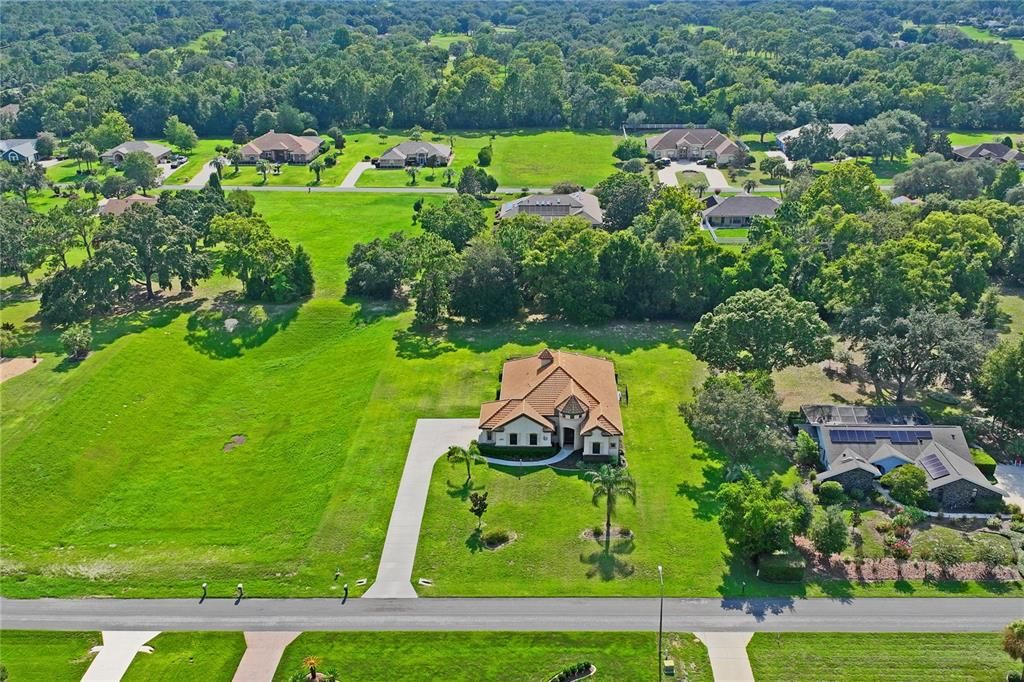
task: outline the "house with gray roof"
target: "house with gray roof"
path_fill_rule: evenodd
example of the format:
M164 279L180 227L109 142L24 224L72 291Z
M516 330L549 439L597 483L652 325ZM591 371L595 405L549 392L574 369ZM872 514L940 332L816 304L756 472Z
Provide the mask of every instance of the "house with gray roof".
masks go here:
M403 168L407 166L447 166L452 156L451 146L422 141L409 140L394 146L382 153L373 163L379 168Z
M715 204L702 211L703 222L706 227L721 228L748 228L755 217L773 217L780 206L779 202L772 197L749 195L737 195L719 199Z
M508 218L522 213L537 216L546 221L573 216L582 218L596 226L603 223L603 211L596 196L586 192L579 191L569 194L542 194L526 196L503 204L497 215L498 219Z
M965 161L977 159L994 161L998 163L1013 162L1024 170L1024 151L1017 150L997 142L955 147L953 151L955 161Z
M987 479L974 463L966 437L959 426L934 425L919 408L898 409L828 405L805 405L800 409L807 423L798 426L818 442L823 471L816 476L818 481L837 481L848 491L858 489L866 491L873 489L875 479L899 466L917 466L925 472L928 494L946 511L960 511L973 509L978 499L998 499L1007 494Z
M12 163L35 162L40 159L36 150L36 138L29 138L27 139L14 139L0 140L0 158Z
M144 152L153 157L156 163L162 163L170 156L171 150L166 146L143 140L131 140L107 150L100 155L101 161L119 167L124 161L127 155L134 152Z
M715 129L705 128L675 128L658 135L646 138L646 149L653 159L691 160L710 159L719 164L725 164L744 151L739 145Z
M802 126L782 132L776 133L776 143L784 153L787 145L799 136L801 132L811 124L806 124ZM829 123L830 133L830 137L834 140L838 142L842 140L853 129L853 125L842 123Z

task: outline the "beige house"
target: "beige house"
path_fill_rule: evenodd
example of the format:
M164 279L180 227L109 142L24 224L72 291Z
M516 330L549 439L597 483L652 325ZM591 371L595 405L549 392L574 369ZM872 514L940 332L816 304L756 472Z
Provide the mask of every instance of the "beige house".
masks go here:
M554 194L530 195L502 204L497 216L500 220L523 213L540 217L546 221L573 216L584 218L595 226L603 223L603 213L598 198L592 194L580 191L569 194Z
M318 156L322 150L325 140L317 136L300 136L284 133L278 133L271 130L241 147L240 152L244 163L255 163L261 159L265 159L277 163L288 163L303 164L308 163Z
M604 359L578 354L546 349L534 356L510 360L503 367L499 399L481 405L478 443L495 447L551 449L555 447L581 452L583 457L618 460L623 452L622 440L623 430L614 364Z
M655 159L690 160L711 159L720 164L726 164L744 151L739 145L715 129L705 128L676 128L646 139L648 153Z
M778 201L771 197L751 195L737 195L718 200L716 204L702 211L703 219L705 226L719 228L746 228L750 227L755 217L773 217L780 205Z
M171 154L171 150L166 146L143 140L131 140L103 152L100 157L101 161L119 167L124 161L127 155L134 152L143 152L151 155L157 164L165 162Z
M378 168L403 168L407 166L424 166L431 167L448 166L452 156L452 151L450 146L421 141L410 140L391 147L380 155L374 162Z
M99 207L98 212L100 216L117 216L122 214L135 204L141 204L153 206L157 204L158 198L154 196L145 196L138 194L133 194L124 198L111 198L105 201L103 205Z

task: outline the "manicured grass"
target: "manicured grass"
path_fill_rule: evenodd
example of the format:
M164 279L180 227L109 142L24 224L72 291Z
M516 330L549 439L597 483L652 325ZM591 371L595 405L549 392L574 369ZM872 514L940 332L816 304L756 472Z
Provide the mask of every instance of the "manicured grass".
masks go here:
M570 180L589 188L615 171L615 159L611 154L620 138L611 132L549 131L518 130L497 132L494 141L486 134L442 134L437 142L448 145L450 136L454 142L454 157L451 165L457 172L468 165L478 165L478 151L489 144L493 145L493 160L487 171L504 187L547 187L564 180ZM365 155L375 157L393 145L408 139L407 135L389 135L382 144L376 133L365 131L346 136L352 146L346 145L346 155L351 157L349 167ZM404 170L382 170L372 169L363 173L357 185L361 187L408 186L411 180ZM431 169L426 169L417 177L417 184L423 186L442 186L445 181L442 169L436 169L431 180ZM424 132L423 140L434 141L435 135Z
M1008 324L1004 332L1009 335L1019 335L1024 333L1024 290L1008 288L1004 288L999 299L999 307L1002 312L1009 317Z
M0 665L5 666L11 682L78 682L86 671L94 655L89 652L91 648L102 643L100 632L19 631L15 630L0 630Z
M470 42L471 38L468 34L460 33L436 33L430 39L430 45L441 47L447 49L453 44L457 42Z
M285 682L301 671L303 658L312 655L322 657L321 671L337 670L346 682L373 682L386 679L445 680L449 682L474 682L478 680L529 681L547 680L564 667L587 661L597 667L596 680L637 680L649 677L657 657L657 637L656 633L543 632L353 632L349 633L303 633L286 650L274 679ZM664 640L667 652L677 660L677 677L695 682L713 680L705 646L690 633L666 633Z
M261 186L265 184L271 186L317 186L315 174L305 164L285 164L280 167L280 173L275 175L272 171L267 174L266 182L254 165L241 165L237 173L232 165L223 169L222 180L222 186ZM347 171L337 165L332 168L325 168L321 173L319 186L339 186Z
M147 643L154 649L152 654L139 653L134 659L123 680L145 682L152 680L189 680L230 681L247 646L241 632L164 632Z
M906 156L902 159L875 161L868 157L861 158L860 161L869 167L875 176L877 184L883 184L887 185L891 183L894 176L908 169L917 155L912 152L908 152ZM819 171L824 172L831 170L835 163L831 161L813 163L814 168Z
M708 187L708 183L705 174L694 171L681 171L676 173L677 180L681 186L699 187L700 186Z
M214 29L203 33L184 45L183 49L190 50L201 53L205 53L212 46L221 41L226 34L226 31L222 29Z
M1018 59L1024 60L1024 39L1017 38L1011 39L1005 39L988 31L974 27L968 26L958 26L960 31L973 40L984 42L1006 43L1012 47L1014 53Z
M746 239L749 233L749 230L745 228L716 228L715 233L722 238L729 238Z
M953 634L893 633L755 633L747 649L755 679L761 682L817 682L821 680L836 682L886 682L934 679L991 681L1002 680L1007 671L1019 670L1020 666L1002 652L999 635L994 633L957 633Z
M86 165L74 159L66 159L45 169L47 179L55 183L81 183L89 178L90 174L86 172ZM93 175L101 181L110 173L120 173L115 169L98 162L92 165Z
M985 131L981 132L973 131L951 131L947 133L953 147L957 147L989 142L998 142L1008 135L1014 140L1015 144L1024 138L1020 133L1009 133L997 131Z
M184 184L191 180L205 164L217 156L216 146L231 145L231 139L201 139L195 148L185 154L189 159L173 172L165 182L169 184ZM227 173L231 169L226 169Z

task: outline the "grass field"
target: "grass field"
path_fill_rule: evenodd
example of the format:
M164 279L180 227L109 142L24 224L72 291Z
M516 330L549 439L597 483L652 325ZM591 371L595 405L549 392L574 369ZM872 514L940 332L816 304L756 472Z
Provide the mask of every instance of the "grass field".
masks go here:
M90 649L101 643L100 632L59 632L0 630L0 665L6 668L11 682L79 682L93 658Z
M1024 60L1024 39L1004 39L988 31L969 26L958 26L960 31L973 40L984 42L1006 43L1012 47L1014 53L1018 59Z
M520 539L498 552L477 552L468 544L474 523L458 490L449 491L447 480L462 483L459 471L440 463L431 488L416 571L439 580L432 594L655 594L654 566L665 564L668 594L711 597L741 593L788 595L899 595L892 585L774 586L755 582L748 568L730 561L716 518L715 492L721 479L722 460L695 448L677 407L703 375L702 367L680 345L686 326L666 323L579 327L558 323L523 323L490 327L452 327L443 335L426 337L408 330L411 313L345 296L345 258L354 243L411 227L413 195L281 193L255 193L256 206L278 234L304 245L313 259L318 293L300 306L249 306L234 299L237 282L217 275L193 295L96 323L94 352L78 366L61 361L55 331L38 328L32 317L39 303L17 289L8 289L0 316L31 335L15 354L41 353L44 365L0 385L4 411L0 440L0 491L4 548L0 589L4 596L197 596L200 583L209 581L211 596L228 596L240 580L252 597L332 595L338 566L345 581L374 576L415 420L421 417L474 417L481 402L493 396L499 367L507 356L546 346L595 351L613 358L634 402L625 409L627 457L640 485L638 507L623 505L618 523L634 530L637 539L607 555L580 534L603 519L579 477L546 471L517 476L494 469L478 469L477 482L492 491L486 524L515 530ZM913 594L1019 594L1020 587L930 584L911 585ZM222 448L236 434L248 440L228 453ZM233 335L223 329L229 316L241 321Z
M1009 317L1008 324L1004 332L1006 335L1017 335L1024 334L1024 289L1014 289L1007 287L1002 290L999 301L999 306L1001 311Z
M999 635L994 633L919 634L885 633L756 633L747 648L754 677L760 682L895 682L931 679L988 681L1003 680L1007 671L1021 669L1001 649Z
M184 45L183 49L189 50L201 53L205 53L214 45L222 40L226 35L226 31L222 29L214 29L203 33Z
M745 228L716 228L715 233L722 238L732 238L743 239L748 238L749 230Z
M552 131L519 130L498 132L493 142L487 134L454 134L454 157L451 166L457 171L468 165L477 165L478 151L489 144L493 144L493 160L487 171L497 179L499 185L509 187L548 187L560 181L570 180L589 188L615 171L613 151L620 137L608 132ZM376 134L368 131L347 136L346 156L352 156L350 166L365 155L377 156L391 146L409 138L401 135L389 135L383 144ZM411 181L404 170L380 170L372 169L363 173L357 185L361 187L407 186ZM428 168L417 177L417 184L423 186L441 186L444 182L442 169L435 170L433 181ZM444 134L438 142L448 144L449 134ZM434 135L425 132L423 140L433 141Z
M166 180L166 184L184 184L193 178L203 166L217 155L216 146L231 145L231 139L200 139L196 147L186 154L188 161L175 170Z
M947 133L953 147L970 145L988 142L993 142L1000 141L1008 135L1014 140L1015 144L1024 139L1024 135L1017 133L1008 133L996 131L976 132L951 131Z
M453 44L457 42L470 42L471 39L469 35L462 33L436 33L430 39L430 45L440 47L447 49Z
M448 682L475 682L479 680L501 680L506 682L547 680L564 667L587 661L597 667L596 680L636 680L648 677L657 659L657 635L653 633L468 632L451 633L436 632L304 633L287 648L274 679L285 682L302 669L302 658L312 655L322 657L321 670L338 670L345 682L373 682L386 679L444 680ZM666 650L677 661L677 677L694 682L711 682L712 674L705 646L688 633L666 633L664 639Z
M294 164L280 166L280 173L276 175L272 172L268 173L265 183L263 178L254 165L242 165L236 174L234 167L228 166L223 170L222 185L227 186L260 186L264 184L271 186L316 186L316 176L306 165ZM338 186L344 178L346 171L339 166L331 168L326 168L321 172L320 186Z
M241 632L164 632L147 643L154 649L152 654L141 653L136 656L122 680L126 682L160 680L169 682L179 680L202 680L211 682L230 681L247 646Z

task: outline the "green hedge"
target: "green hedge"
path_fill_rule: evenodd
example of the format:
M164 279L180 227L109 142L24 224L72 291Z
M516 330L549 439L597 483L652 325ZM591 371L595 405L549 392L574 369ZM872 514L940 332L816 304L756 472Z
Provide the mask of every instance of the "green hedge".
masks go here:
M971 452L974 463L985 476L990 479L994 477L997 463L991 456L982 450L978 449L972 449Z
M488 444L478 443L479 450L484 456L511 460L521 459L525 461L538 460L545 459L552 456L558 452L557 446L538 446L530 447L526 446L506 447L501 447Z
M759 577L764 580L772 582L801 582L804 578L806 563L804 557L795 549L787 552L783 551L777 552L770 555L763 555L758 559Z

